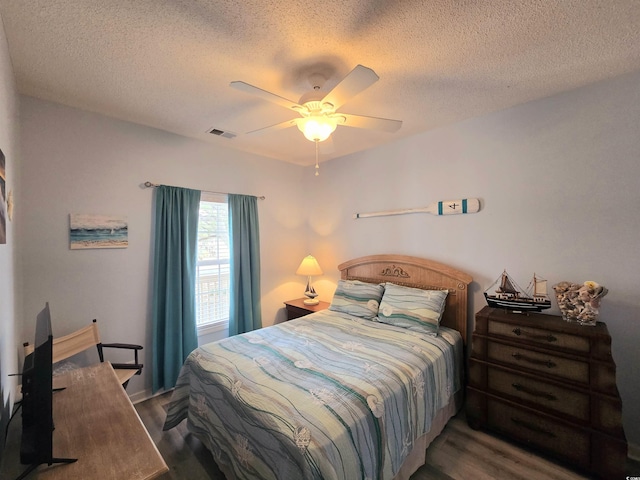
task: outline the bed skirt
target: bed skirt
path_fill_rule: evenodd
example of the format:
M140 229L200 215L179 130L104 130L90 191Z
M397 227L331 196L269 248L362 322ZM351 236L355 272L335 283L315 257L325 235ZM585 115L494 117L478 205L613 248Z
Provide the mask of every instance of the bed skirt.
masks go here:
M426 451L428 447L442 431L448 422L461 408L463 401L463 389L460 389L454 396L448 405L439 410L435 418L433 419L430 431L415 441L414 447L403 463L399 471L395 476L393 480L406 480L425 463L426 457Z

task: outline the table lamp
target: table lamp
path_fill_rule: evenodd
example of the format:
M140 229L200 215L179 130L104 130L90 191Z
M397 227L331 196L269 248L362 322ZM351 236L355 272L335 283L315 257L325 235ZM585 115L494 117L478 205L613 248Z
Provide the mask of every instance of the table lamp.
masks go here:
M302 261L296 272L297 275L303 275L308 277L306 289L304 295L308 298L302 302L306 305L316 305L320 302L316 298L318 295L313 288L311 284L311 276L320 275L323 273L316 259L312 256L308 254Z

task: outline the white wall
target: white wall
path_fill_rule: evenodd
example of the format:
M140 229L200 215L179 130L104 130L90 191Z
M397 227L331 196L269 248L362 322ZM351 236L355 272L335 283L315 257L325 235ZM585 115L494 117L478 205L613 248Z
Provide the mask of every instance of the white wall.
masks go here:
M637 447L640 441L640 382L633 370L638 363L640 338L637 241L640 231L638 176L640 172L640 72L402 140L373 150L322 164L320 177L313 178L311 170L229 150L109 118L29 98L21 98L22 159L17 244L21 244L25 324L15 343L32 337L32 320L45 301L50 301L57 334L64 334L95 317L101 320L104 341L130 341L150 346L151 191L138 188L144 180L208 190L267 195L261 206L263 318L265 326L283 319L282 301L299 296L304 282L293 274L301 258L309 252L317 257L326 274L313 283L323 300L330 300L338 277L337 264L354 257L377 253L401 253L431 258L454 266L473 275L471 310L473 314L485 305L481 294L505 267L522 284L535 271L551 282L594 280L610 288L602 307L602 317L611 331L627 437ZM68 244L68 214L74 212L128 215L130 247L124 250L69 251ZM438 218L424 214L352 220L352 213L422 206L437 200L480 196L484 206L479 214ZM150 386L150 368L142 378L135 377L127 390L135 396ZM0 273L2 296L13 290L13 276ZM0 254L1 270L14 269L9 248ZM1 303L3 321L11 328L14 309ZM0 106L0 118L11 124L12 107ZM312 215L306 215L302 205L314 205ZM145 349L145 362L150 365L150 348Z
M550 286L563 280L579 282L594 280L609 288L601 309L601 317L611 333L626 434L636 447L640 444L640 377L636 374L640 358L640 255L638 249L640 232L640 72L412 137L386 146L322 164L322 174L309 200L316 206L311 225L315 235L310 248L328 274L315 284L322 298L329 298L338 276L336 264L358 256L380 253L399 253L425 257L452 265L473 275L471 310L473 314L485 305L482 293L506 268L524 288L534 272L548 279ZM352 220L352 213L427 206L432 201L479 196L484 208L477 214L440 217L422 214Z
M0 459L2 455L1 448L4 443L4 424L15 398L14 393L18 377L8 377L9 373L18 373L18 357L15 346L18 326L17 319L19 315L16 284L16 259L18 250L16 246L15 223L7 219L7 235L6 244L0 245L0 401ZM0 17L0 148L5 155L6 193L13 191L17 194L19 157L18 142L19 123L18 112L18 101L12 68L2 22ZM0 206L6 212L6 206Z
M306 253L306 228L304 211L300 202L300 178L308 169L219 147L156 130L28 97L21 97L24 196L20 208L25 214L19 236L22 246L23 281L25 321L20 339L32 340L35 316L48 300L54 323L54 335L64 335L97 317L104 342L130 342L145 345L143 377L133 377L127 392L135 398L149 390L151 378L150 304L153 190L139 187L144 181L214 191L267 196L259 204L262 262L262 302L263 324L270 325L284 318L283 301L298 297L304 286L295 271L300 260ZM128 216L129 244L127 249L101 250L69 250L69 217L70 213L118 214Z

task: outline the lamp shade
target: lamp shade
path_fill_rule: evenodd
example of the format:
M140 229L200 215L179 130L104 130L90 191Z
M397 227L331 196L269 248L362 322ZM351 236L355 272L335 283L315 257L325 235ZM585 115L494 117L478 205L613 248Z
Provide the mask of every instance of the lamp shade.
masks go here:
M331 118L324 116L309 116L297 120L297 126L307 139L311 141L325 141L335 130L337 126L337 121Z
M302 261L296 272L297 275L312 276L322 275L323 272L314 256L308 255Z

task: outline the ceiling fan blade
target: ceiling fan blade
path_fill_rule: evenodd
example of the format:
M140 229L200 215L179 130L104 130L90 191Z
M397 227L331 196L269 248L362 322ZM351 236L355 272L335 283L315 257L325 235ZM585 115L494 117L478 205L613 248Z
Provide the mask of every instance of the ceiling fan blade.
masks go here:
M359 115L341 113L337 114L345 118L341 125L349 127L370 129L389 132L395 132L399 130L402 125L402 121L375 117L371 117Z
M291 127L292 126L297 125L296 120L298 119L292 119L276 124L258 129L247 132L245 134L251 134L262 133L266 131L275 131Z
M292 101L280 96L254 86L242 81L233 81L229 84L232 88L257 96L263 99L277 104L286 108L298 111L304 108L296 102Z
M339 83L323 98L322 103L328 102L332 104L335 110L337 109L358 94L380 79L377 74L371 69L362 65L358 65Z

